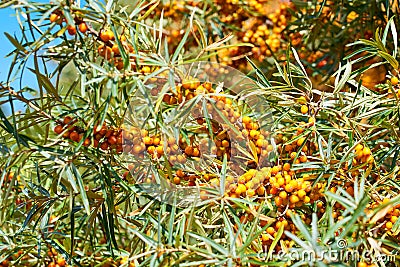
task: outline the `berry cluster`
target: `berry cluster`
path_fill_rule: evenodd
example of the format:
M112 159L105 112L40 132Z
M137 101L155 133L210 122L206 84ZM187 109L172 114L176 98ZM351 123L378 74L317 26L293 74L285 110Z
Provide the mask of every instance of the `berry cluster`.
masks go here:
M66 27L67 32L71 35L75 35L77 32L77 28L81 33L85 34L88 30L88 26L84 20L80 17L75 15L74 20L74 24L70 25L67 25L67 29ZM51 14L49 19L51 23L55 23L59 25L62 25L66 20L65 16L64 16L62 11L58 10L57 10Z
M355 148L355 156L353 160L353 166L355 166L360 165L365 163L372 164L374 161L374 159L372 155L371 156L371 152L370 148L361 144L358 144Z
M169 19L166 28L168 35L167 40L169 45L169 49L172 50L177 46L184 32L177 30L186 18L186 16L192 12L194 7L201 9L207 7L213 9L209 11L217 12L218 16L216 19L220 22L222 31L230 31L233 27L237 29L235 32L236 39L253 45L253 48L245 47L232 47L220 50L218 55L222 60L221 62L230 66L243 69L249 67L245 59L245 55L250 55L255 60L261 62L275 53L283 51L286 47L285 37L283 32L292 18L287 8L292 7L291 2L285 2L281 4L271 3L267 1L258 1L216 0L212 1L212 5L208 6L201 2L191 1L182 1L170 0L158 5L154 11L154 17L159 17L163 10L165 18ZM216 37L219 33L210 25L207 23L203 26L208 29L211 34ZM192 48L197 45L195 41L196 38L190 38L185 45ZM197 27L193 27L193 34L197 34Z
M53 248L51 248L47 253L47 254L49 258L49 263L48 261L47 267L61 267L68 266L65 259L61 256L57 254L59 253Z
M121 71L124 67L124 64L121 55L120 47L116 41L113 31L110 29L103 28L98 32L91 28L89 28L85 21L78 15L78 11L73 13L74 19L74 25L67 25L66 31L71 35L75 35L77 33L77 29L84 34L88 33L96 37L96 39L103 43L98 46L97 51L99 55L114 64L117 69ZM60 25L64 22L66 22L66 19L62 11L57 10L51 14L49 19L51 23L56 23ZM128 42L125 35L121 34L119 38L119 42L124 50L128 53L133 53L134 49L132 45Z
M99 45L97 50L99 55L100 56L113 63L118 70L122 70L124 68L124 64L121 55L121 51L118 43L115 38L113 31L109 29L107 30L102 29L99 34L98 37L103 43ZM125 35L121 35L119 41L123 48L125 52L129 53L133 53L134 49L132 45L128 43L127 39Z
M5 259L1 262L0 263L0 267L8 267L15 266L12 263L12 262L20 257L21 257L24 252L21 250L18 251L18 252L10 256L6 259ZM23 259L27 259L28 258L27 256L23 256Z
M287 4L281 4L273 13L269 13L266 17L260 17L243 21L241 26L243 30L238 37L244 42L251 42L254 46L251 51L254 58L261 62L267 57L271 57L273 53L276 53L280 50L286 49L286 44L283 42L284 38L283 32L287 26L290 16Z
M80 142L84 136L85 132L83 128L73 125L78 121L69 116L66 116L61 123L57 124L54 129L55 134L62 134L63 137L72 141L76 142ZM91 142L90 138L86 138L83 142L84 147L85 146L90 146Z
M95 148L99 148L104 151L116 151L117 154L123 152L122 139L123 138L121 129L117 129L113 127L107 127L106 125L100 126L102 127L95 126L93 132L93 136L88 136L84 139L82 144L87 147L91 145L93 140L93 145ZM74 142L81 142L83 138L88 134L83 128L76 125L77 120L69 116L66 116L61 123L59 123L54 129L55 134L62 134L63 137L70 140Z

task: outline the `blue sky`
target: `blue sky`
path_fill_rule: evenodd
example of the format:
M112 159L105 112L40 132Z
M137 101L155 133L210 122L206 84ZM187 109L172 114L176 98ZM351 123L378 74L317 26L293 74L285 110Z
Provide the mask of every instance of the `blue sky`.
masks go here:
M11 62L11 58L5 58L6 54L8 54L13 48L12 44L8 40L4 34L5 31L12 35L18 34L19 28L18 23L15 16L13 16L14 10L10 8L0 9L0 25L3 25L0 29L0 44L1 42L0 51L0 63L2 67L0 70L0 81L6 81L8 68L5 66L9 66L10 62Z
M5 35L4 32L6 32L13 36L17 36L17 39L21 37L20 29L14 10L10 7L4 9L0 9L0 25L3 25L0 29L0 67L0 82L4 82L7 80L8 72L10 65L12 61L12 56L6 58L6 55L10 53L14 48ZM33 74L26 70L22 82L22 86L28 86L32 88L36 88L37 86L36 80ZM6 114L10 114L10 110L8 105L2 105L2 109ZM18 110L23 110L25 109L23 105L19 105L17 104L15 108ZM17 91L19 88L19 81L12 84Z

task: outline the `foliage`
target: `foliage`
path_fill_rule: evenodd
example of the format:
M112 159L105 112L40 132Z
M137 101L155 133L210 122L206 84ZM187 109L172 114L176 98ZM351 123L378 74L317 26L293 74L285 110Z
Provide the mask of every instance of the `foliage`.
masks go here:
M399 167L399 97L398 7L395 1L284 1L278 5L263 1L216 1L137 1L126 3L94 1L83 2L59 1L48 3L25 1L1 3L4 8L14 7L21 24L21 37L6 35L15 48L9 55L13 58L7 81L2 81L0 91L11 111L10 117L0 111L1 121L0 262L5 266L289 266L309 265L328 266L397 266L400 228ZM27 71L37 78L38 88L18 85L18 81ZM351 259L339 258L325 251L353 252ZM303 253L315 253L314 261L300 257ZM15 105L25 105L24 112L17 112Z

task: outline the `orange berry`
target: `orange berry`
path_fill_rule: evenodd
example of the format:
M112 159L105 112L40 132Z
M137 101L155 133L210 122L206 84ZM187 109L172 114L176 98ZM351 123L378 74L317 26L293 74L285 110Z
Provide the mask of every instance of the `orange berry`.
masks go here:
M161 144L161 139L158 137L154 137L153 140L153 144L156 145L156 146Z
M107 142L103 142L102 144L101 142L100 148L103 150L107 150L108 148L109 147Z
M163 155L164 153L163 146L157 146L156 151L158 155Z
M178 177L176 175L173 179L173 182L177 185L179 185L181 181L182 180Z
M269 192L270 194L275 195L278 193L278 190L276 186L274 185L275 186L271 188ZM278 186L279 188L279 185Z
M64 128L60 125L58 125L54 128L54 132L57 134L58 134L62 133L63 129Z
M143 66L141 70L141 72L145 74L146 73L150 73L151 72L151 68L148 66Z
M285 174L284 177L286 183L290 183L291 181L291 175L287 174Z
M114 54L115 55L120 55L120 53L119 48L117 44L114 44L112 47L112 51Z
M275 197L275 204L278 206L282 206L283 204L283 199L278 196L279 197Z
M185 151L184 151L186 155L191 156L193 153L193 148L191 146L187 146L185 149Z
M57 260L57 264L61 267L65 266L66 264L66 262L64 258L60 258Z
M72 131L69 136L69 138L73 141L77 142L79 139L79 135L76 131Z
M293 146L291 145L286 145L285 147L285 151L289 153L289 152L293 151Z
M124 67L124 65L123 60L119 59L117 59L114 63L114 64L118 70L122 70Z
M356 159L360 160L363 156L363 150L357 150L355 153L355 155Z
M50 16L49 20L51 21L49 22L55 23L53 22L58 22L60 20L60 16L54 13L53 12Z
M286 171L290 171L290 166L291 168L290 163L285 163L283 166L283 170ZM294 151L293 153L295 153Z
M104 45L100 45L98 48L98 52L100 56L106 58L106 59L110 59L111 57L112 49L109 47Z
M296 152L291 152L290 154L290 158L293 160L296 158L297 154Z
M249 124L252 130L253 129L254 130L258 130L259 128L259 124L254 122L250 124Z
M181 178L183 178L185 175L183 171L179 169L176 171L176 175Z
M262 139L258 139L256 142L256 146L259 147L263 147L264 141L266 141Z
M76 33L76 26L74 25L68 25L67 28L68 33L71 35L75 35Z
M167 141L168 144L172 146L175 145L176 141L177 140L173 137L169 137Z
M156 150L155 146L150 146L147 148L147 152L150 154L154 154L155 150Z
M66 116L64 119L63 123L66 124L73 124L72 120L73 120L70 116Z
M110 145L115 145L117 142L117 138L116 137L112 135L113 136L110 136L107 140Z
M107 42L114 39L114 35L112 31L111 30L107 30L105 31L101 31L100 34L100 38L103 42Z
M229 141L225 140L222 140L221 144L223 148L224 147L226 148L229 147L230 145Z
M257 194L260 196L264 195L265 193L265 187L264 186L260 186L257 190Z
M368 264L364 262L358 262L357 267L368 267Z
M385 224L385 225L387 229L392 229L393 225L394 224L390 221Z
M152 145L153 143L153 139L147 136L143 138L143 143L144 141L145 145Z
M199 157L200 156L200 152L198 148L196 147L194 147L193 150L193 157Z
M86 138L83 143L83 146L87 147L88 146L91 144L91 140L88 138Z
M87 24L84 22L83 22L79 24L78 27L79 31L82 33L86 33L86 32L88 29Z

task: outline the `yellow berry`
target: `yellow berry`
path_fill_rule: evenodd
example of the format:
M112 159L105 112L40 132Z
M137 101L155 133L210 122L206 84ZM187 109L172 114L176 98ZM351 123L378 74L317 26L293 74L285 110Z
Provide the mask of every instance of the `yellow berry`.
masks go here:
M248 189L246 193L248 197L252 197L256 194L254 189Z
M302 189L301 188L298 192L298 196L301 200L302 199L306 196L306 192Z
M363 149L365 147L361 144L357 144L357 146L355 148L356 151L359 151Z
M245 193L247 189L245 185L243 184L239 184L236 190L235 191L236 194L240 195L244 193L244 191Z
M261 238L263 242L265 242L269 240L269 238L267 234L262 234Z
M272 235L276 232L274 228L272 227L268 227L266 231L267 231L268 234Z
M251 122L251 118L247 116L244 116L242 119L243 124L247 124Z
M295 195L291 195L289 199L290 203L295 203L299 202L299 197Z
M395 86L399 83L399 79L395 76L392 76L391 79L391 84Z
M304 137L297 140L297 146L299 146L299 147L304 143L305 139Z
M307 114L309 109L308 109L307 105L302 105L301 108L301 113L303 114Z
M371 154L371 150L367 147L364 147L363 150L363 155L365 156L369 156Z
M306 96L300 96L297 101L299 102L297 103L304 104L307 102L307 101L305 97Z
M287 194L286 191L282 191L279 193L279 197L283 198L281 199L286 199L287 198Z

